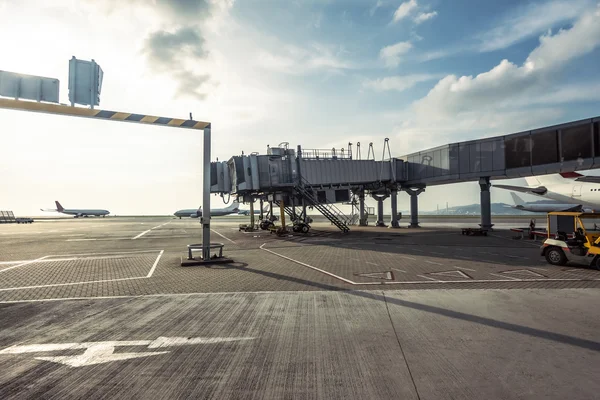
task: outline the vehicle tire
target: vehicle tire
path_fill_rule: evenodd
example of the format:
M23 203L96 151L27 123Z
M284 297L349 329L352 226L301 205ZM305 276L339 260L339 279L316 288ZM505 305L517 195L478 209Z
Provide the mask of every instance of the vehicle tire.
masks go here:
M548 263L554 265L559 265L561 266L566 264L567 260L567 259L562 249L561 249L557 247L550 247L545 253L545 257Z
M590 266L592 268L600 271L600 256L597 256L592 262Z
M309 232L309 228L310 229L308 225L304 224L303 226L302 224L301 232L305 234Z

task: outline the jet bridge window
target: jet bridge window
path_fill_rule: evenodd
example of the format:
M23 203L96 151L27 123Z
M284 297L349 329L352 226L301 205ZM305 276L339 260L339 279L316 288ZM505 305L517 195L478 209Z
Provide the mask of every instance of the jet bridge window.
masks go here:
M532 134L532 165L541 165L554 163L558 163L558 139L556 129L551 131L549 131Z
M236 157L235 159L234 157L236 176L237 181L236 184L238 185L245 182L244 165L242 157Z
M515 168L528 167L530 166L530 162L531 140L529 136L521 136L519 137L506 138L505 143L505 164L507 169Z
M592 138L589 123L586 124L572 127L561 130L561 136L562 158L563 161L569 161L576 160L580 158L588 158L592 157Z
M600 155L600 122L596 122L593 124L594 140L594 153L595 157L599 157Z

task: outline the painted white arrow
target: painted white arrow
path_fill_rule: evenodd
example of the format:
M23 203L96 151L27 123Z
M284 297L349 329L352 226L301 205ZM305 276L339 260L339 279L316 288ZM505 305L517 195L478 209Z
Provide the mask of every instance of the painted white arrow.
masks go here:
M210 338L160 337L155 340L90 342L74 343L41 344L23 345L18 345L9 347L0 351L0 355L7 354L18 354L44 352L86 349L83 354L71 356L35 357L35 359L63 364L72 367L79 367L123 360L146 357L168 353L170 351L124 353L114 353L115 347L124 346L147 346L148 349L154 349L186 345L210 344L227 342L251 340L255 337L220 337Z

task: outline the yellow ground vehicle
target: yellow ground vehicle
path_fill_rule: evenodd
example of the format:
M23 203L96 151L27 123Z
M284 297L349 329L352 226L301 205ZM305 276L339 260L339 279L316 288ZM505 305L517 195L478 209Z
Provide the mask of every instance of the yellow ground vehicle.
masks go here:
M548 263L555 265L564 265L568 262L572 262L587 265L600 270L600 214L573 212L552 212L548 214L548 236L541 247L541 255L545 257Z

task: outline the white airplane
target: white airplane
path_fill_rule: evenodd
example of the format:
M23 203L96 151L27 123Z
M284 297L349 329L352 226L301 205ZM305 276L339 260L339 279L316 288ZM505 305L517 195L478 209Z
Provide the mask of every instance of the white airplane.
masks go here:
M250 210L239 210L238 215L242 215L249 216L250 214ZM269 206L268 204L263 207L263 213L264 213L268 212ZM254 210L254 214L256 215L260 215L261 211L259 210Z
M73 215L75 219L76 218L81 217L96 216L100 216L104 217L110 213L108 210L94 209L67 209L63 208L61 204L57 201L55 201L57 209L41 209L41 211L53 211L69 215Z
M229 206L222 209L210 209L211 217L224 216L232 214L237 214L239 211L239 202L234 202ZM198 209L186 209L178 210L173 214L181 219L182 217L197 218L202 217L202 210L200 206Z
M507 185L492 184L495 187L530 194L549 199L555 200L563 205L567 204L578 205L582 208L594 210L600 210L600 177L582 175L576 172L560 173L560 174L529 177L525 178L528 184L526 187Z
M530 203L526 202L521 198L513 192L510 192L513 199L514 205L510 207L515 209L532 212L540 212L544 213L564 211L587 212L593 212L590 208L585 208L580 204L564 203L566 204L554 203Z

